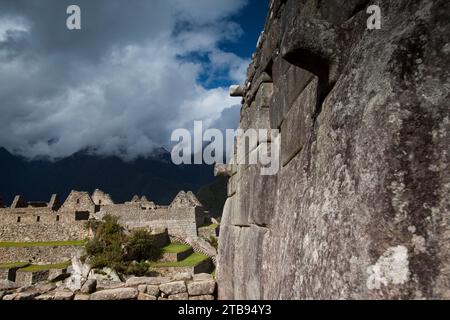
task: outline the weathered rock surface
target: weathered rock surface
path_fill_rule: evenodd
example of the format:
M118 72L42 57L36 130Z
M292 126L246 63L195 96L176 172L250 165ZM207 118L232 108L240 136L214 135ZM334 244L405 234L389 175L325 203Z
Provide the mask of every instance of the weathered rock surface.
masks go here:
M118 288L120 289L115 289L99 291L94 293L90 296L90 300L130 300L135 299L137 298L139 293L137 289L133 288Z
M157 297L155 296L143 293L139 293L138 298L138 300L145 301L153 301L157 300Z
M90 294L96 291L97 285L97 281L93 279L88 279L83 285L80 291L82 292L80 293Z
M214 296L210 295L202 295L200 296L193 296L189 297L189 300L208 301L210 301L214 300Z
M56 283L42 282L32 285L24 286L19 288L13 283L4 283L5 290L0 291L0 300L38 300L42 301L57 300L189 300L191 297L199 300L213 300L215 293L216 283L213 277L209 274L200 274L195 276L195 279L191 276L179 274L176 279L184 278L187 280L177 280L161 277L134 277L130 278L127 287L126 283L111 281L109 282L104 280L98 282L94 279L87 279L80 290L73 291L62 282ZM148 283L157 283L160 285L154 284L145 284Z
M146 293L153 296L158 296L160 292L159 287L155 285L147 285L146 288Z
M187 291L186 285L184 281L176 281L178 282L173 282L160 285L159 287L161 291L168 295L178 294L179 293L183 293Z
M75 296L73 292L65 291L56 291L54 295L54 300L66 301L67 300L73 300L74 296Z
M281 129L281 169L275 177L263 178L254 167L236 165L230 181L230 191L221 224L218 263L219 299L450 299L450 293L450 172L449 168L450 144L450 3L445 0L379 0L383 27L379 30L368 30L366 9L370 2L365 0L272 0L264 34L248 71L241 116L241 128L247 129L269 109L270 128ZM267 81L266 73L272 78L272 93L261 86ZM256 95L260 88L266 93L257 100Z
M5 291L13 289L16 289L20 287L19 285L14 282L7 280L0 280L0 291Z
M169 296L168 299L169 300L188 300L189 298L188 294L186 293L177 293L179 294L174 294Z
M170 282L170 278L160 277L132 277L126 281L126 286L131 287L131 286L148 285L158 285Z
M86 294L79 294L75 295L75 296L73 300L78 301L85 301L90 300L90 295Z
M204 295L211 295L214 293L216 284L214 280L203 280L205 281L194 282L188 283L187 287L189 295L195 296Z

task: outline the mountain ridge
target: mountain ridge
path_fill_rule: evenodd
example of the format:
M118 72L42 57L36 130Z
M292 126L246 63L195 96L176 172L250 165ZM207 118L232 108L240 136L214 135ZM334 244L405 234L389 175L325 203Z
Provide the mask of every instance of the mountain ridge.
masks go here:
M76 190L92 192L97 188L101 189L110 194L115 202L123 202L131 199L134 194L146 195L151 200L162 205L170 203L180 190L191 190L195 192L203 186L212 183L214 179L212 166L202 165L189 166L185 165L177 166L170 161L170 154L165 148L160 148L154 156L140 157L130 161L126 161L116 156L98 156L91 154L86 150L80 151L62 159L51 161L40 159L29 160L21 156L13 154L4 148L0 146L0 168L2 175L0 182L0 196L5 204L9 205L16 194L21 194L27 199L33 201L47 201L53 193L58 193L63 200L71 190Z

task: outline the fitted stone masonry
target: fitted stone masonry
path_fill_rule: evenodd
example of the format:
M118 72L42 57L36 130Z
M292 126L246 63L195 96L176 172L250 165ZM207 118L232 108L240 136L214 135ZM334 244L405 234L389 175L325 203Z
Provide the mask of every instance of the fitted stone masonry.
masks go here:
M217 174L230 176L220 232L218 260L218 295L223 299L450 299L450 170L449 166L450 144L450 3L446 0L328 0L271 0L264 31L248 71L246 84L232 88L231 95L243 96L240 129L252 128L281 129L281 169L276 176L261 177L258 166L230 165L217 167ZM382 15L382 30L368 30L366 8L372 4L380 5Z

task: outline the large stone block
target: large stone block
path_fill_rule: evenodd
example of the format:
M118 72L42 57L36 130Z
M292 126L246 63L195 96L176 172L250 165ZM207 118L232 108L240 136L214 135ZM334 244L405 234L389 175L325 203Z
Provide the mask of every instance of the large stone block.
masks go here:
M254 90L259 73L266 72L272 76L274 88L270 109L271 128L282 128L283 164L275 183L261 188L241 186L235 195L254 199L237 201L249 220L247 225L234 225L225 218L219 246L218 289L220 299L386 299L447 299L450 295L448 286L449 266L448 224L444 222L450 209L449 199L448 138L450 130L448 107L449 87L443 84L448 77L449 53L450 2L442 1L381 0L377 2L383 13L382 30L367 30L367 1L274 0L261 42L252 62L252 77L247 78L247 88ZM254 221L255 207L262 193L275 197L272 219L265 229L264 220ZM242 171L242 179L259 185L256 175ZM266 44L270 34L274 35L275 50ZM278 33L269 32L276 23L280 29ZM253 118L255 114L247 114L246 125ZM264 234L259 246L260 233Z
M39 282L48 280L49 274L49 270L39 271L30 271L18 270L16 273L16 283L20 284L22 286L27 286L32 285Z
M90 300L133 300L137 298L139 294L139 291L135 288L121 288L117 289L113 289L109 290L98 291L94 293L90 296Z
M159 288L162 292L168 295L172 295L181 293L185 293L187 290L186 285L184 281L175 281L177 282L172 282L160 285Z
M195 296L204 295L211 295L215 292L216 282L213 280L206 280L202 281L195 281L188 283L188 287L187 285L189 295Z
M283 166L287 164L303 147L309 137L312 133L313 119L314 114L317 104L318 82L317 77L307 86L294 103L282 125L281 132L281 157Z
M268 108L270 107L270 103L273 93L273 83L269 82L271 83L263 83L260 85L258 90L256 94L255 101L254 101L257 108Z
M289 65L286 72L282 71L286 68L286 62L278 58L274 64L274 73L276 77L274 75L274 88L270 108L270 121L272 130L280 128L281 124L285 119L294 102L300 94L315 76L313 74L305 70L294 65Z

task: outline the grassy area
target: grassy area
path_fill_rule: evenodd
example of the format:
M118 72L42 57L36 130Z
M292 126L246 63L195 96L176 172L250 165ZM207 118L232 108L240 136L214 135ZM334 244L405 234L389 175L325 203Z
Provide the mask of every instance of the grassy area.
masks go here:
M17 262L13 263L6 263L0 264L0 269L6 269L21 268L25 267L29 265L29 263L21 262Z
M81 246L85 245L85 241L81 241L77 240L79 241L63 241L41 242L0 242L0 247L41 247L60 246Z
M64 262L64 263L45 265L31 265L24 268L21 268L20 271L34 272L37 271L45 271L55 269L64 269L71 265L71 262Z
M188 250L192 248L191 247L187 245L179 243L172 243L162 248L163 253L180 253Z
M201 262L209 258L208 256L198 253L194 253L184 260L177 262L154 262L150 263L150 266L154 268L171 267L193 267L197 265Z
M202 226L202 228L207 228L216 229L221 225L214 223L211 224Z

